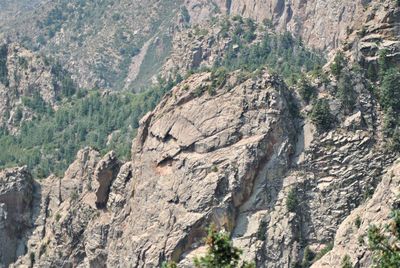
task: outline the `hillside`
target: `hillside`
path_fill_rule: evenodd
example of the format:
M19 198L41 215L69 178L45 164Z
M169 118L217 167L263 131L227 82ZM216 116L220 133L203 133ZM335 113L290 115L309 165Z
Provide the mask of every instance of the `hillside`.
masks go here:
M218 267L222 265L199 266L199 260L211 262L207 227L223 232L249 267L397 267L400 263L399 163L400 159L400 8L398 1L334 1L316 0L298 1L224 0L113 1L3 1L0 14L9 17L0 21L0 90L0 242L0 267ZM241 263L232 263L226 267L240 267Z

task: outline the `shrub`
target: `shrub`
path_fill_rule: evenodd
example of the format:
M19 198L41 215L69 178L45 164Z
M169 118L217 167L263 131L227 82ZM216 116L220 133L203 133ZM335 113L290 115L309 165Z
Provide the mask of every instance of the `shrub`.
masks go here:
M312 121L317 127L319 131L325 131L329 130L332 126L334 122L334 119L330 109L328 100L326 99L320 99L316 101L317 102L313 105L310 116Z
M304 251L302 263L301 262L301 267L304 268L310 267L313 262L313 260L315 257L315 253L307 246Z
M391 213L391 222L383 227L374 225L369 228L368 233L368 241L369 249L373 254L373 260L375 267L397 267L400 262L400 250L399 246L400 240L400 210L393 210Z
M298 200L297 196L296 189L294 186L293 188L291 188L288 194L286 201L286 206L289 212L295 212L296 209L298 204Z
M309 82L305 77L301 77L298 85L299 89L299 93L303 100L308 104L316 95L316 90Z
M347 74L340 76L338 83L338 90L337 94L340 101L345 112L346 113L350 113L353 111L356 101L356 92L354 91L351 79L351 76Z
M199 85L198 88L197 86L194 92L194 95L197 97L199 97L203 95L204 91L204 87L203 85Z
M333 249L333 245L332 243L328 243L321 251L317 253L314 259L314 262L320 259L330 251Z
M79 197L78 191L76 190L75 190L71 192L70 197L72 201L76 201Z
M353 265L349 256L347 255L345 255L342 260L341 265L342 268L353 268Z
M230 268L239 267L239 265L242 252L239 248L234 247L228 235L224 232L217 232L215 227L211 226L208 230L208 235L206 239L206 244L208 247L207 254L202 257L194 259L194 263L196 268L213 268L217 267L224 268ZM240 266L242 268L255 268L256 265L245 262Z
M358 228L360 228L361 224L361 219L359 215L356 217L355 224L355 226Z
M383 77L382 85L380 93L380 100L382 105L385 110L392 108L395 113L400 112L400 71L394 68L392 68L386 72Z
M161 266L161 268L178 268L177 264L175 262L169 261L167 262L163 262Z
M5 84L3 85L8 86L9 81L8 80L8 75L7 62L8 50L8 46L6 45L1 45L0 48L0 83Z
M267 225L269 224L265 221L263 219L260 223L260 224L257 231L257 239L263 241L266 239Z
M379 51L378 65L379 67L379 76L382 80L382 78L387 70L390 68L390 64L391 65L387 56L389 54L389 50L387 49L383 49Z
M35 262L35 253L34 252L30 252L29 258L30 256L30 258L31 265L32 267Z
M55 221L58 222L59 222L60 218L61 220L61 215L58 213L56 213L55 217Z
M331 72L335 77L339 77L346 64L346 61L343 52L338 52L335 57L334 60L334 61L330 67L331 68Z

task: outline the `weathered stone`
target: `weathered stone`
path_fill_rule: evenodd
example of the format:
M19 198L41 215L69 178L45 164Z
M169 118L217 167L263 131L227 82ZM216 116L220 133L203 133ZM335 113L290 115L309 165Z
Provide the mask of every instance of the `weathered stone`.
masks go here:
M0 171L0 256L0 267L6 267L20 256L25 254L25 243L24 236L31 226L31 204L33 196L33 181L32 177L25 167L21 168L11 168Z
M391 211L395 204L399 202L398 197L400 193L400 160L398 160L391 169L389 169L377 187L377 190L374 194L368 201L357 208L341 223L336 233L334 243L334 248L320 260L311 267L341 267L342 260L346 255L349 256L354 267L369 267L372 265L371 260L371 253L367 247L366 235L371 224L380 225L388 222ZM360 221L360 226L357 228L356 221ZM360 243L361 238L364 242Z
M121 164L117 158L115 152L111 151L102 159L100 161L97 165L94 175L95 181L96 179L97 184L94 188L96 195L96 206L99 208L104 208L107 203L111 185L117 176L120 168Z

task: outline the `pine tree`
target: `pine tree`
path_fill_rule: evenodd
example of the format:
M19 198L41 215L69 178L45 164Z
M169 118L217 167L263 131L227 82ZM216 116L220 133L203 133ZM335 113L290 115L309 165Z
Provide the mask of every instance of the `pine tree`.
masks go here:
M371 226L368 232L368 236L369 248L373 253L374 267L385 268L399 267L400 261L400 210L394 210L391 214L391 222L383 227L379 227L375 225Z

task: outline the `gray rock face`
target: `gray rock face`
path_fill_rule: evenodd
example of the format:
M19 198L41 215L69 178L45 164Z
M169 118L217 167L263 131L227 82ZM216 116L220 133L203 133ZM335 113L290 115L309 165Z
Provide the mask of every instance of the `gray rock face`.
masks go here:
M62 179L53 176L36 183L32 204L32 217L34 224L31 234L26 237L27 243L27 253L15 262L14 267L28 266L41 267L106 267L107 258L110 253L106 250L109 236L114 219L128 202L132 179L131 163L123 165L117 158L113 151L101 158L98 152L88 147L78 152L76 159L66 172Z
M121 164L118 160L116 156L115 152L112 151L105 156L98 164L94 173L95 179L98 185L95 187L96 197L96 206L99 208L104 208L107 203L111 184L118 174Z
M0 126L5 128L14 133L18 131L21 122L31 120L35 114L34 110L23 103L22 98L30 99L35 98L41 98L43 102L52 107L56 107L56 97L60 94L59 90L60 78L56 77L52 71L52 66L41 56L27 49L16 43L11 43L6 45L6 71L7 69L6 83L0 81Z
M24 234L31 226L31 204L33 196L33 180L31 176L27 171L26 168L13 168L0 171L0 256L0 267L6 267L11 263L15 261L17 257L25 254L25 242L23 238Z
M176 260L181 267L193 267L193 256L204 253L203 239L205 235L204 228L213 223L231 233L235 245L243 249L245 260L255 261L258 267L290 267L302 259L306 245L316 253L339 236L338 228L357 208L362 206L379 184L382 176L397 156L381 151L382 142L376 126L380 124L379 114L368 91L360 85L357 91L360 95L353 115L346 116L334 111L342 122L336 129L324 134L302 134L295 116L289 112L293 94L282 81L263 70L256 76L243 80L239 71L227 75L225 83L213 92L209 90L211 73L199 73L191 76L169 92L154 111L147 114L142 120L132 147L132 160L124 164L120 163L112 151L101 159L98 152L87 148L81 151L62 179L51 177L38 183L33 200L34 227L31 235L26 236L28 253L16 260L15 266L58 267L157 267L166 259ZM295 207L289 209L286 200L293 191L298 201ZM323 261L334 267L340 265L340 256ZM364 247L357 254L365 256L364 264L371 260ZM297 158L300 150L303 154L302 158Z
M208 85L209 72L193 76L171 92L152 113L148 114L142 121L140 130L132 148L134 188L130 203L129 213L119 225L130 228L121 227L122 235L110 243L109 252L120 248L120 254L128 257L121 259L119 255L109 256L108 263L110 267L127 266L131 263L136 263L140 267L155 267L168 258L178 260L198 247L204 236L204 228L212 223L231 232L236 225L241 206L252 196L257 174L261 170L275 162L280 162L282 166L287 166L292 147L294 127L288 112L289 98L288 89L279 81L264 72L264 76L242 82L237 81L237 75L232 75L227 78L227 85L217 90L213 97L206 92L197 98L195 94L199 87Z
M390 169L386 173L382 180L377 187L377 190L369 200L353 211L339 227L335 237L333 250L330 252L319 261L315 263L312 267L341 267L340 264L344 256L348 255L351 259L352 264L356 267L371 267L371 253L367 249L368 244L365 235L372 224L379 226L389 222L390 214L393 208L398 206L400 190L400 159L398 159ZM357 227L356 221L360 221L360 225Z
M355 30L360 29L364 24L368 22L376 28L382 26L387 23L386 19L388 14L392 13L395 9L395 3L388 1L362 1L360 0L351 2L342 0L338 1L320 0L294 0L290 1L280 0L264 1L266 0L240 0L232 2L230 9L230 14L238 14L255 19L260 22L265 21L269 21L278 29L291 32L296 36L301 36L308 45L315 48L329 51L341 46L341 42L349 38L351 39L356 38ZM390 31L395 29L386 29Z

